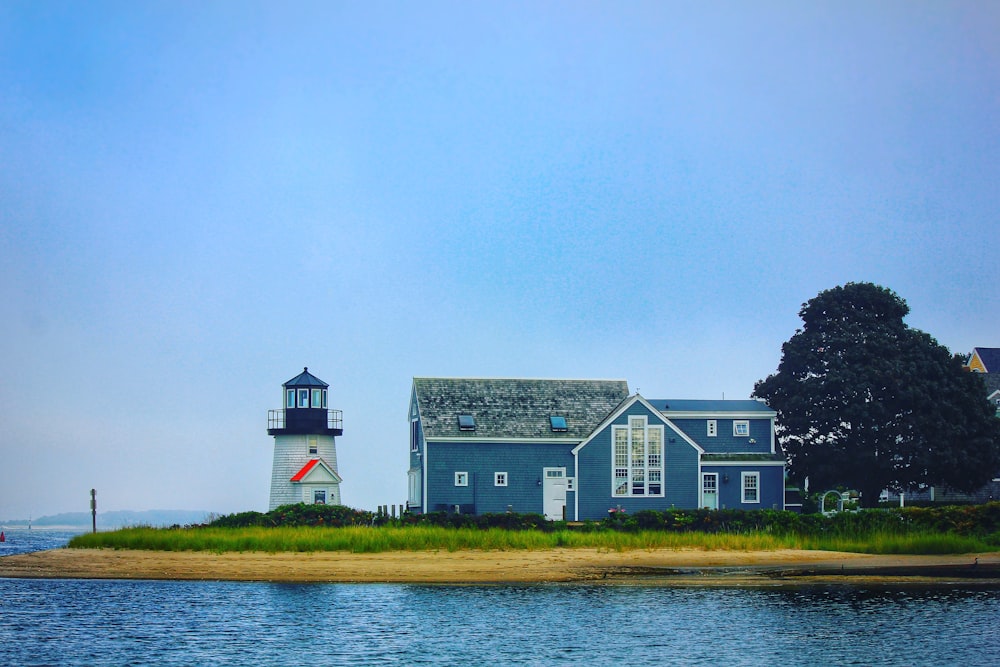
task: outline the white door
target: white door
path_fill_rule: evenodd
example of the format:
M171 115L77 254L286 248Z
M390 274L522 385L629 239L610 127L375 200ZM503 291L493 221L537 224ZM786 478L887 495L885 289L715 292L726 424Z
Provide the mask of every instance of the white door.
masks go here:
M703 479L702 498L701 507L707 509L718 510L718 477L717 473L703 473Z
M422 497L421 490L421 469L415 468L408 471L408 507L413 508L420 506Z
M567 483L566 468L543 468L543 510L545 518L551 520L565 520Z

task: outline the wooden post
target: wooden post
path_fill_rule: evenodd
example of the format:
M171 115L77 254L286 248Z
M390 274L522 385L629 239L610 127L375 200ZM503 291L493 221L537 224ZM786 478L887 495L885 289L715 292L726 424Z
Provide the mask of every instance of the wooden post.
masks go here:
M96 490L92 488L90 492L91 496L91 501L90 501L92 516L92 532L96 534L96 510L97 506L96 501Z

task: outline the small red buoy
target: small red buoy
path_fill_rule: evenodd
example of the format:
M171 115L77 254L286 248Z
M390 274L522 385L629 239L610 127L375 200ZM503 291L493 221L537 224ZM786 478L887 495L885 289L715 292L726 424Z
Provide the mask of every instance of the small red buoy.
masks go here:
M5 542L5 536L3 532L1 530L0 532L0 542Z

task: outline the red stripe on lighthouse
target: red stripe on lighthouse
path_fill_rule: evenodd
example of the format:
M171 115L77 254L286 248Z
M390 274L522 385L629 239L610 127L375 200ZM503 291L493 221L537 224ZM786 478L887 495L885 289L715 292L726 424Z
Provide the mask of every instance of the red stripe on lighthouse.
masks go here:
M293 482L301 481L308 472L319 463L319 459L314 459L309 461L306 465L289 480Z

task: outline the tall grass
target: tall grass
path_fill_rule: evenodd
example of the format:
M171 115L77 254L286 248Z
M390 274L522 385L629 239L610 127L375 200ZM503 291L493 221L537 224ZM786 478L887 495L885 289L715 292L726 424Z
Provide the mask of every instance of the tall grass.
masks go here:
M655 549L689 549L738 551L792 549L823 550L891 554L968 553L993 549L989 544L976 538L927 532L900 534L884 531L867 534L818 536L783 535L754 531L739 533L718 533L647 531L628 532L608 531L583 532L570 530L554 531L452 528L433 526L392 527L310 527L184 528L179 529L129 528L111 532L79 535L70 541L70 548L104 548L178 551L241 552L307 552L340 551L358 553L375 553L388 551L535 550L558 548L593 548L612 551Z
M865 535L803 536L798 548L810 550L822 550L877 554L955 554L992 551L997 547L982 539L974 537L928 532L917 532L900 534L896 532L879 531Z

